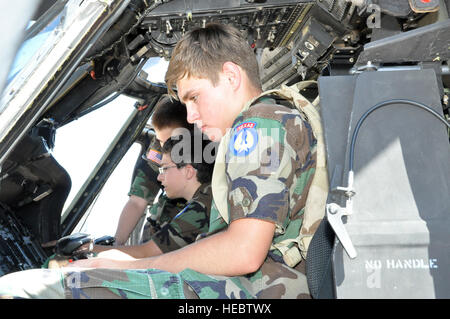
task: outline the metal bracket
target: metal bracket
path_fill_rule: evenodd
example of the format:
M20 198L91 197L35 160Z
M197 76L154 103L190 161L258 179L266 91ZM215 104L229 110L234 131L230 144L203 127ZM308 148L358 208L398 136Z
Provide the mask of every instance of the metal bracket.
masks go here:
M335 203L331 203L326 205L326 212L328 221L333 229L336 235L350 258L352 259L356 258L357 254L352 242L343 224L342 217L349 215L346 209L341 207Z

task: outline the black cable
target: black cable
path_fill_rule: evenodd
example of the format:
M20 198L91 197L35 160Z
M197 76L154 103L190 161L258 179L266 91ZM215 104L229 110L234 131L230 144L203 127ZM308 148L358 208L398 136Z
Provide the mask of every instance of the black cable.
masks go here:
M81 112L76 116L78 117L82 117L100 108L116 99L120 94L121 96L121 92L117 92L112 96L110 97L105 100L101 101L97 104Z
M390 105L395 104L406 104L418 107L423 109L429 112L435 116L445 124L450 129L450 123L448 123L446 119L439 114L428 106L419 102L414 101L405 99L392 99L385 101L381 102L373 106L367 111L362 115L357 124L353 133L351 142L349 164L349 172L353 172L354 156L354 150L357 136L360 128L364 120L373 112L381 107Z
M104 106L104 105L108 104L114 100L124 92L131 84L134 80L145 64L147 60L148 59L144 59L139 62L139 63L129 81L112 96L81 112L77 115L77 117L81 117Z

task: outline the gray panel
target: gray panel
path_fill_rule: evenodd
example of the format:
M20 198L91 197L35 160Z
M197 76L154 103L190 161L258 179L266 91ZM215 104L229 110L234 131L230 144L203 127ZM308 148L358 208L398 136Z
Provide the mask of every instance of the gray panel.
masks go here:
M333 263L337 298L450 298L450 185L450 147L445 125L429 113L419 108L408 105L391 105L382 108L371 114L362 125L355 147L355 170L353 215L349 216L345 226L359 256L351 260L338 243L335 248ZM351 80L346 90L335 85L335 93L324 93L321 86L321 101L329 164L343 163L346 176L348 169L348 153L342 162L343 151L353 129L362 114L376 103L391 99L408 99L427 104L442 115L436 76L433 70L395 72L366 72L359 75L354 86L353 107L351 114L344 115L330 109L338 107L340 100L347 104L351 98L339 96L351 93ZM333 121L341 121L333 135L326 126ZM344 129L350 118L350 130ZM340 78L336 83L345 83ZM326 101L335 105L330 107ZM346 181L341 186L348 186Z
M331 77L319 77L318 84L320 94L321 108L321 118L322 118L327 155L328 173L331 178L336 170L341 172L338 177L337 184L331 186L331 188L342 185L342 172L344 167L345 153L345 146L348 142L348 130L350 115L353 103L354 88L357 76L335 76Z
M364 50L358 58L356 66L364 65L370 61L374 63L415 62L422 61L435 61L438 57L442 62L450 58L450 52L449 48L450 42L450 19L432 24L413 30L368 43L364 46Z

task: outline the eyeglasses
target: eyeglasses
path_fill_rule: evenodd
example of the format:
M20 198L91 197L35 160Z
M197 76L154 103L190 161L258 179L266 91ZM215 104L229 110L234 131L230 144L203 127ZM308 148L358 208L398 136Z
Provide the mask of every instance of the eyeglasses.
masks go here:
M175 165L171 166L161 167L158 168L159 172L160 175L165 174L166 170L168 170L170 168L178 167Z
M159 170L159 174L165 174L166 170L168 170L170 168L175 168L173 167L181 168L186 165L180 164L179 165L175 165L163 167L159 167L158 170Z

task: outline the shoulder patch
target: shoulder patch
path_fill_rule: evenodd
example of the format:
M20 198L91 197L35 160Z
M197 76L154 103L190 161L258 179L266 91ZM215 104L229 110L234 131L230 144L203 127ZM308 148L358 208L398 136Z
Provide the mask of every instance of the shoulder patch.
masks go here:
M229 149L232 154L236 156L246 156L252 152L256 148L258 141L258 134L255 128L257 123L251 122L245 122L235 127L233 134L230 139Z
M146 159L154 162L159 165L161 164L162 156L161 152L157 151L158 150L152 149L150 148L147 153L146 155Z

